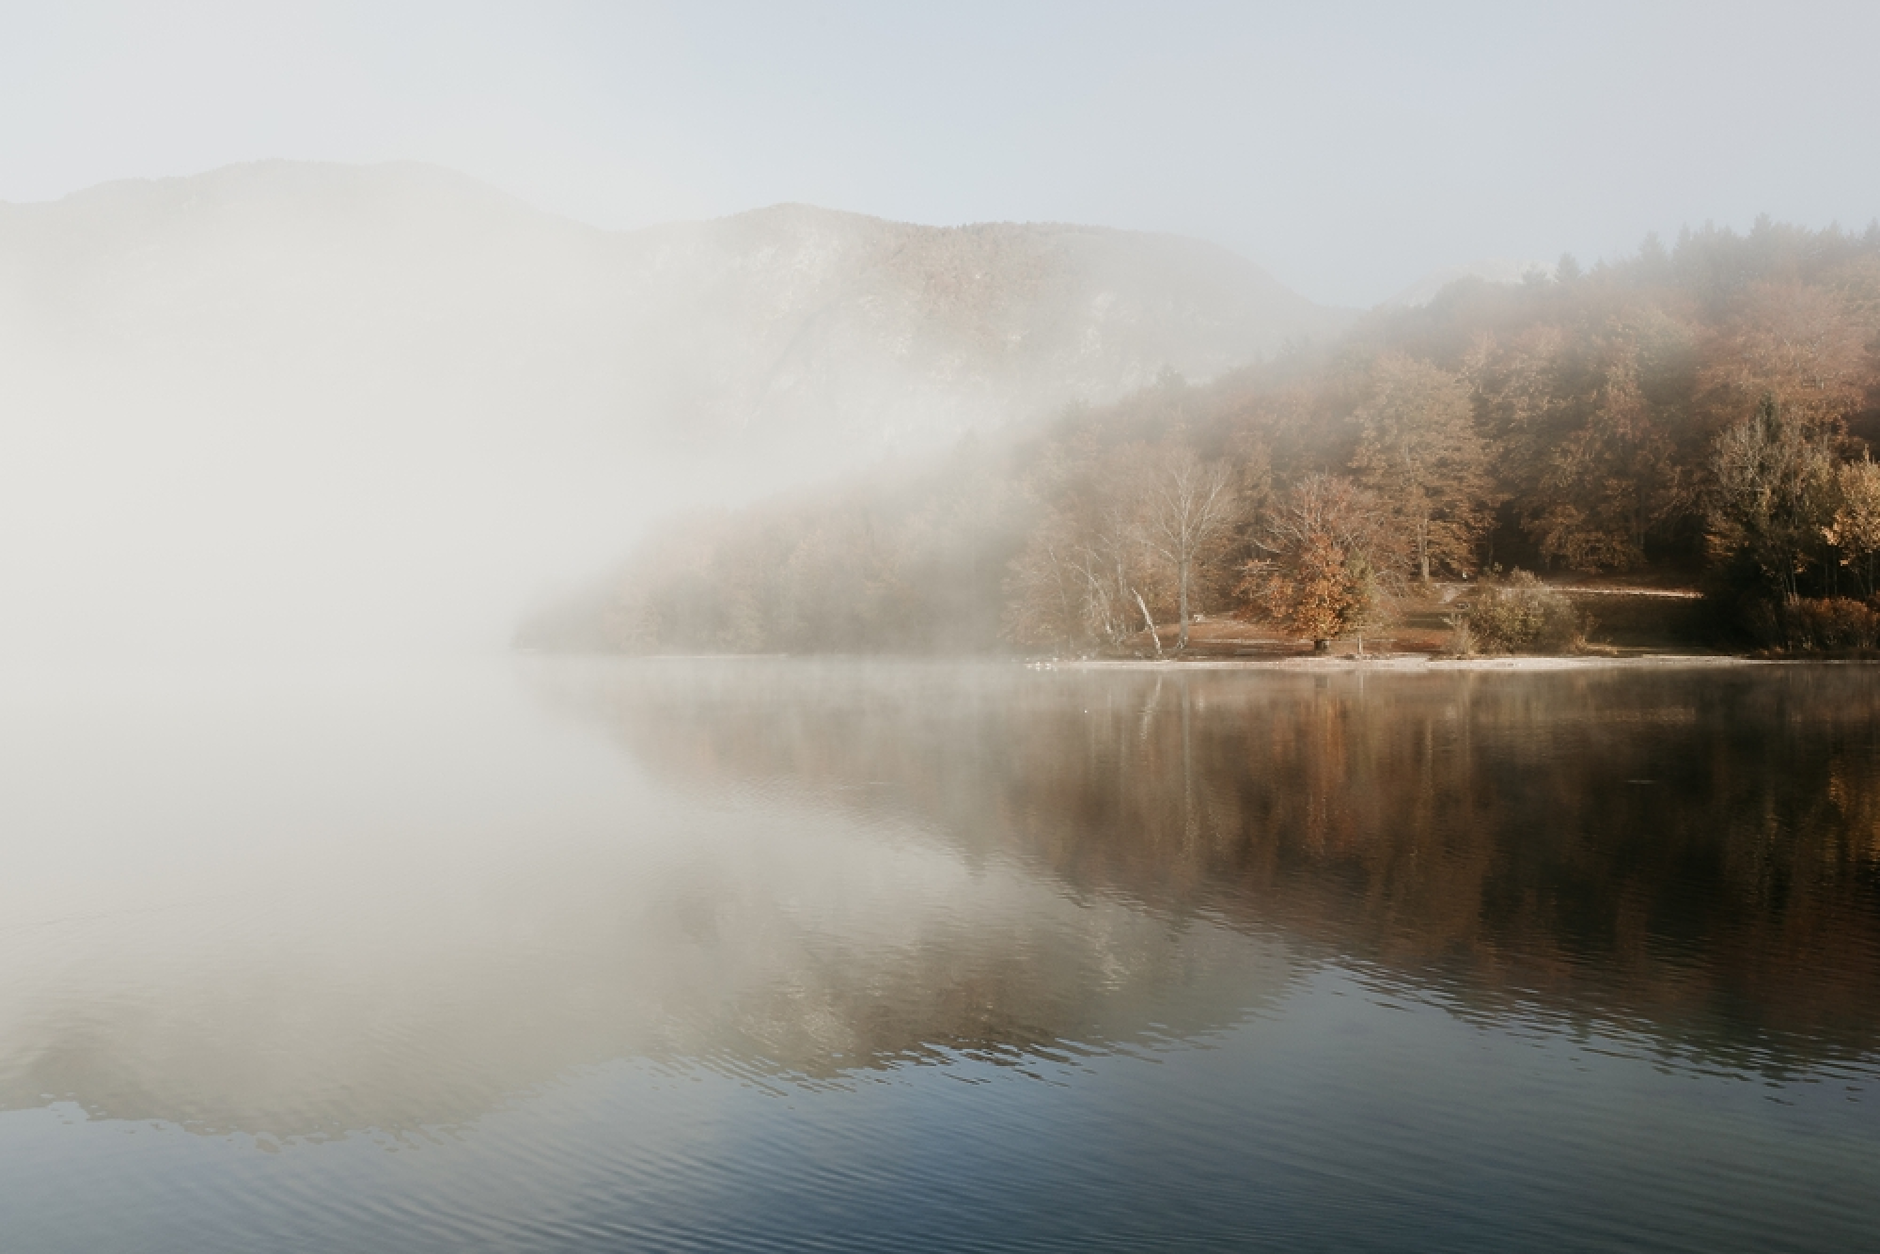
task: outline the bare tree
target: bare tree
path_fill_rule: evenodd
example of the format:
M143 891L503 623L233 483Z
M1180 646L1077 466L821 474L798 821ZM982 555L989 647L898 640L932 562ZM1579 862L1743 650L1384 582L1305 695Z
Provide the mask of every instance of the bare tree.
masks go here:
M1132 607L1140 600L1130 567L1135 551L1124 517L1114 508L1092 517L1063 507L1048 512L1009 569L1005 587L1008 599L1006 633L1021 644L1059 644L1070 650L1091 643L1115 645L1134 632L1130 625Z
M1152 458L1137 499L1137 531L1141 544L1171 575L1176 586L1179 621L1178 649L1186 649L1198 570L1230 534L1236 518L1237 480L1223 461L1204 462L1188 447L1173 445Z

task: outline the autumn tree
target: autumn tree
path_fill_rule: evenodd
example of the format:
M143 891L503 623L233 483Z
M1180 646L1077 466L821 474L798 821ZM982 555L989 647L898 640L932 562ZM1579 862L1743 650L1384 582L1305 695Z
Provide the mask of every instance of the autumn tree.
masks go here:
M1011 432L956 463L831 484L652 534L618 572L532 633L645 650L981 649L997 638L1072 648L1138 639L1145 620L1187 624L1251 568L1311 573L1295 593L1253 578L1273 614L1315 619L1314 639L1346 630L1366 582L1471 572L1492 533L1500 560L1602 571L1653 566L1681 580L1700 551L1716 559L1715 582L1768 597L1880 592L1880 471L1835 467L1844 441L1880 438L1880 237L1763 224L1747 235L1715 227L1680 233L1673 249L1649 240L1636 257L1518 284L1454 283L1424 307L1375 310L1332 344L1301 346L1199 386L1167 377L1113 404L1072 409L1040 427ZM1271 489L1340 467L1368 491L1381 528L1409 554L1400 565L1380 566L1321 528L1291 544L1271 532L1286 495ZM1228 533L1209 545L1157 525L1154 490L1177 444L1202 467L1225 462L1236 474ZM1758 401L1767 393L1775 405L1757 426Z
M1705 403L1714 413L1742 412L1766 395L1774 398L1787 422L1822 429L1837 424L1861 405L1865 392L1878 382L1868 345L1877 330L1872 310L1862 311L1843 292L1825 285L1789 281L1755 283L1742 294L1731 317L1710 336L1702 378Z
M1514 495L1517 509L1529 509L1546 468L1547 458L1569 420L1560 403L1561 380L1572 345L1564 329L1545 322L1502 337L1487 333L1478 336L1463 358L1462 369L1474 386L1474 398L1484 435L1494 441L1497 451L1494 468L1499 487Z
M1363 631L1381 621L1389 586L1398 572L1405 549L1378 499L1346 477L1309 475L1280 497L1266 514L1257 533L1258 557L1245 566L1239 591L1261 615L1312 641L1318 652L1327 650L1332 639Z
M1544 555L1578 571L1629 570L1644 563L1647 533L1677 505L1680 483L1673 442L1643 390L1637 346L1622 342L1606 349L1606 360L1596 367L1593 390L1579 408L1583 416L1575 428L1561 435L1545 454L1528 527Z
M1489 472L1489 448L1474 427L1470 388L1460 376L1402 354L1386 354L1375 365L1371 397L1353 415L1362 436L1351 466L1361 482L1403 526L1410 542L1415 571L1426 583L1438 567L1460 574L1473 570L1477 547L1489 521L1496 494Z
M1712 464L1716 487L1709 518L1711 544L1718 557L1749 563L1786 604L1800 596L1799 577L1816 561L1833 513L1834 463L1825 441L1799 423L1785 420L1773 397L1765 397L1752 416L1726 431L1717 442Z
M1649 538L1676 539L1695 508L1694 486L1709 455L1711 434L1692 425L1689 405L1697 355L1692 326L1646 303L1635 303L1587 328L1536 325L1474 354L1464 367L1477 386L1477 401L1486 431L1497 440L1496 478L1513 503L1512 512L1543 557L1571 568L1590 571L1633 569L1645 563Z
M1837 552L1839 565L1853 576L1861 596L1872 599L1876 593L1876 565L1880 560L1880 466L1867 457L1860 461L1841 464L1836 470L1834 487L1835 511L1822 536Z

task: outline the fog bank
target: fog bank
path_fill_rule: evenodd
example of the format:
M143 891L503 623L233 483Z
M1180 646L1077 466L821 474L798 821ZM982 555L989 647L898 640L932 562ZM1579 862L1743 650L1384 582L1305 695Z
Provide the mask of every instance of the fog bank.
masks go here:
M1223 249L1171 237L1057 226L913 227L798 205L635 232L602 231L545 214L457 174L412 163L371 167L264 162L187 178L107 184L48 204L0 205L0 407L10 439L0 470L0 582L9 590L0 646L16 651L148 653L500 648L530 600L605 563L652 517L681 504L725 502L1049 413L1073 401L1107 401L1169 369L1203 379L1345 322Z

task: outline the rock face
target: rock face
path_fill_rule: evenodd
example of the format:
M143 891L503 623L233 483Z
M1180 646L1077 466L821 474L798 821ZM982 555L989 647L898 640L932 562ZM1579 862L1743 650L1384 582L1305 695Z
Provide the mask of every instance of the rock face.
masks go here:
M32 583L78 565L129 605L160 587L211 600L240 584L245 605L284 623L336 598L381 606L421 568L436 585L432 601L461 601L473 582L512 610L528 573L570 570L621 544L640 517L686 499L727 499L1047 413L1073 401L1105 402L1171 369L1198 380L1241 365L1293 338L1334 335L1345 315L1310 304L1237 255L1191 240L1064 225L913 226L797 205L629 232L597 230L541 213L467 178L421 164L360 167L265 161L186 178L106 184L50 204L0 205L0 407L25 454L0 471L6 529L59 538L63 551L0 540L0 573Z

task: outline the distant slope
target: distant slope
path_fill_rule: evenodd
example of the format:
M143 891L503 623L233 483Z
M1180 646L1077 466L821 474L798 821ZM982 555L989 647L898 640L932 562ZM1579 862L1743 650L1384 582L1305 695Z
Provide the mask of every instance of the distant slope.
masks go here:
M954 228L917 227L798 206L779 206L716 222L636 234L622 241L622 281L635 291L661 290L676 304L682 337L713 328L711 339L654 340L662 350L647 374L696 402L712 431L756 431L809 439L901 444L1034 414L1076 400L1103 402L1142 385L1164 370L1208 378L1276 349L1289 337L1334 334L1345 320L1296 296L1243 258L1198 241L1070 226L997 224Z
M458 174L417 164L360 167L264 161L185 178L106 184L50 204L0 205L0 402L13 450L0 469L0 575L21 590L40 639L117 641L126 629L206 638L428 636L452 624L494 641L535 579L581 568L620 544L646 514L691 497L725 499L1054 410L1071 401L1105 402L1168 370L1204 379L1273 351L1289 338L1333 336L1347 316L1309 303L1233 253L1190 240L1055 224L924 228L796 205L627 233L594 229L541 213Z
M1494 284L1517 284L1525 281L1530 274L1552 279L1556 268L1554 263L1504 258L1491 258L1458 265L1442 267L1427 273L1382 303L1384 307L1419 307L1428 305L1443 289L1456 282L1467 279L1475 279Z
M224 372L257 363L327 374L362 367L412 376L425 388L448 384L439 367L505 387L605 406L617 421L647 435L693 443L758 434L794 442L915 441L1077 400L1107 401L1169 369L1201 379L1246 363L1293 337L1335 334L1348 318L1313 305L1232 252L1192 240L1076 226L999 224L934 229L796 205L633 232L604 232L542 214L461 176L423 165L352 167L265 162L183 179L108 184L48 205L0 205L0 297L15 315L10 336L39 351L75 336L123 355L199 353Z

